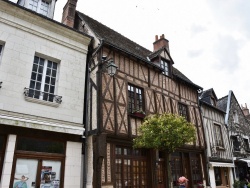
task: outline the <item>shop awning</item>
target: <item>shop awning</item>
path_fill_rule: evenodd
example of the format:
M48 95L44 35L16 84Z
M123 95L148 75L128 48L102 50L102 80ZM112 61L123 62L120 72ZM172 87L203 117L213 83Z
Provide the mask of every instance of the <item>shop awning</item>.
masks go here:
M234 167L234 164L233 163L229 163L215 162L210 162L210 165L213 167Z
M250 159L240 159L238 160L243 161L247 163L248 167L250 167Z

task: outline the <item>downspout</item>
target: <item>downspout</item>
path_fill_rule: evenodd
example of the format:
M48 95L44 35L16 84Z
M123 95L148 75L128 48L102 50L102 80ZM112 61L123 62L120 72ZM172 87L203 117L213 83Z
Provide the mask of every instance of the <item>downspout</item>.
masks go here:
M91 63L94 58L94 57L103 45L103 41L104 40L100 39L101 42L97 49L93 52L93 54L89 53L90 59L86 65L87 70L86 71L86 83L85 81L86 86L85 88L87 95L84 102L86 104L85 107L85 111L84 109L85 115L85 120L84 118L85 126L85 139L84 143L85 149L84 147L85 152L84 157L84 163L83 167L84 177L84 181L83 188L85 188L87 187L87 183L88 165L88 152L90 152L88 149L88 134L89 128L88 130L89 122L89 118L90 96L90 90L91 92L90 84L90 80L91 66L90 68Z

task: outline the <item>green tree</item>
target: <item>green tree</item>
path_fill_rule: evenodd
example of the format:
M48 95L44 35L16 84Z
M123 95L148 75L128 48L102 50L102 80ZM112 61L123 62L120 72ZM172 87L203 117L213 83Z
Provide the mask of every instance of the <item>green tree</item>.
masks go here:
M139 129L139 136L133 140L133 148L142 148L155 149L160 151L164 151L165 155L165 167L167 167L168 180L168 187L170 187L172 178L171 175L171 169L169 163L171 155L177 148L181 147L186 144L195 141L196 130L194 125L186 120L184 117L173 114L169 114L166 113L162 114L157 114L146 117L143 123Z

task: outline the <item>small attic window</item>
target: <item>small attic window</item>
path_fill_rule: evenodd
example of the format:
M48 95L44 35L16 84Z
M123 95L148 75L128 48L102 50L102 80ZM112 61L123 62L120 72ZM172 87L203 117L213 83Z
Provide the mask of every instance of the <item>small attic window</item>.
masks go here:
M211 97L211 104L212 106L216 106L216 103L215 98Z
M163 74L169 76L170 74L170 66L169 62L165 61L167 60L161 59L160 62L160 67L164 69Z

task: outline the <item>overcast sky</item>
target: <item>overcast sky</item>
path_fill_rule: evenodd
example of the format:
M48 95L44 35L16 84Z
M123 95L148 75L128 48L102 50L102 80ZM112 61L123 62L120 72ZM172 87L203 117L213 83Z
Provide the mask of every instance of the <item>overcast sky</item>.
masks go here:
M84 13L118 32L149 50L153 50L153 43L156 35L164 34L169 41L170 49L170 53L174 61L174 66L177 68L196 84L204 88L204 90L213 88L218 98L226 96L231 89L236 96L240 105L247 103L250 109L250 15L250 0L153 0L78 0L77 6L77 10ZM54 20L61 21L62 13L63 8L67 0L57 0Z

